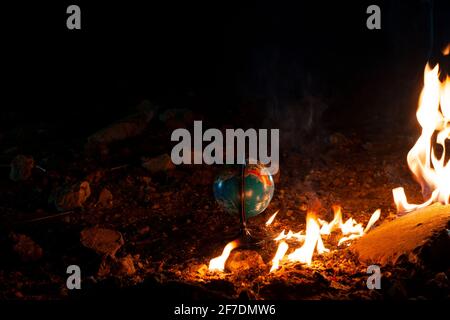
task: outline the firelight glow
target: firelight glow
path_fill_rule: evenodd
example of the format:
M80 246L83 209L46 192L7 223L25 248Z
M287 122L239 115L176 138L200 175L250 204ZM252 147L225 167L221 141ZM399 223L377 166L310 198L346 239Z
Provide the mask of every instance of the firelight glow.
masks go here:
M340 206L333 206L334 214L334 218L330 223L317 218L315 213L311 211L307 213L306 222L306 231L301 230L297 232L283 230L272 240L278 243L276 252L271 262L272 264L270 272L274 272L279 269L281 263L285 260L292 263L300 263L310 265L312 262L313 256L316 251L319 255L330 251L325 246L322 239L322 235L326 237L336 230L340 230L343 236L338 240L338 246L345 242L361 237L368 232L380 217L381 212L379 209L374 212L368 222L365 228L353 218L350 218L344 223L342 219L342 210ZM239 246L238 240L234 240L226 245L221 255L210 260L209 267L209 271L214 271L223 272L225 268L225 264L232 250ZM293 246L299 243L302 245L294 249L290 254L286 255L290 247L289 243ZM278 211L271 216L267 222L273 223Z
M303 245L290 254L288 256L288 260L294 262L298 262L302 263L311 264L313 253L316 248L318 254L329 251L329 250L324 247L320 233L320 229L318 221L313 213L309 212L307 215L306 236Z
M303 245L295 250L287 256L287 260L291 262L297 262L310 265L315 250L319 255L329 251L324 245L321 235L328 236L334 231L339 229L344 236L339 239L338 246L345 242L361 237L368 232L380 217L381 213L379 209L374 212L369 221L364 229L361 224L356 222L353 218L349 218L344 224L342 218L342 210L340 206L333 206L334 214L333 220L329 222L316 218L316 215L312 212L308 212L307 217L306 234L302 235L302 231L295 233L290 230L286 235L285 229L273 240L279 242L278 249L272 261L272 267L270 272L274 272L278 269L280 262L283 258L289 247L285 240L294 239L298 241L303 241Z
M238 242L239 241L235 240L228 243L223 250L222 254L219 256L215 258L210 260L209 267L208 269L211 271L219 271L223 272L225 267L225 263L229 256L232 250L236 248L238 246Z
M416 143L407 155L407 163L416 180L421 186L423 198L428 199L421 204L410 204L407 199L404 189L400 187L393 190L394 201L398 212L403 213L408 212L428 206L434 203L450 204L450 162L446 160L446 141L450 139L450 77L447 75L446 79L441 82L439 78L439 64L432 69L428 63L425 68L424 77L424 86L422 90L416 115L419 123L422 128L422 133ZM440 145L441 153L440 157L436 156L434 144Z

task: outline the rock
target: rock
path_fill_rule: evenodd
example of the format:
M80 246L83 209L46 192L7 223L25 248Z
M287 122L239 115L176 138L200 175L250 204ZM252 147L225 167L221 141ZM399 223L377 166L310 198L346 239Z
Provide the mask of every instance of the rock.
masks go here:
M349 249L357 254L360 260L370 264L374 263L383 265L390 264L394 264L402 258L414 263L422 263L430 265L439 265L443 267L450 265L450 238L447 230L450 224L450 206L434 205L429 207L409 213L394 220L385 222L381 225L359 239Z
M145 226L143 227L138 230L138 234L143 235L148 234L146 233L150 232L150 228L149 226Z
M261 269L265 267L265 264L262 258L257 251L250 250L236 250L232 251L228 259L227 259L225 267L227 271L234 273L238 273L246 270L253 269Z
M446 289L450 287L450 282L447 276L444 272L440 272L436 274L435 277L427 282L427 286L436 289Z
M120 259L118 265L117 273L120 275L123 275L130 276L136 273L136 271L133 260L130 254L125 257Z
M34 159L31 157L23 155L18 155L12 160L11 164L10 179L14 181L23 181L28 179L31 177L33 168L34 168Z
M124 243L124 241L121 233L117 231L109 229L96 227L87 228L81 231L81 243L86 247L93 250L97 253L101 255L105 255L114 256Z
M106 188L103 188L100 193L98 201L98 205L103 208L112 208L113 204L113 196L111 192Z
M51 202L54 202L55 207L60 211L66 211L82 207L85 202L91 193L90 186L86 180L82 182L62 188L53 194L50 199Z
M115 260L115 258L110 256L104 256L99 266L99 268L97 272L97 277L102 278L104 278L111 275L112 273L112 267Z
M31 262L39 260L43 255L43 251L41 247L37 244L29 237L25 235L21 234L11 234L11 238L15 243L13 247L14 252L18 254L20 258L23 262Z
M143 101L137 108L138 112L118 121L103 129L91 135L88 139L86 146L87 151L97 151L107 152L108 145L116 141L120 141L140 135L146 128L148 124L156 114L158 108L150 103L149 101Z
M143 158L142 161L142 166L149 171L154 174L154 173L163 172L169 170L171 170L175 168L175 166L172 162L171 157L167 154L162 154L162 155L152 158Z
M208 266L205 264L201 264L200 267L197 268L196 272L201 276L203 276L207 274L208 270Z
M103 257L102 261L100 264L97 274L98 277L103 278L110 276L131 276L135 274L136 270L133 259L131 255L126 255L128 256L122 258L118 258L111 256L107 256Z

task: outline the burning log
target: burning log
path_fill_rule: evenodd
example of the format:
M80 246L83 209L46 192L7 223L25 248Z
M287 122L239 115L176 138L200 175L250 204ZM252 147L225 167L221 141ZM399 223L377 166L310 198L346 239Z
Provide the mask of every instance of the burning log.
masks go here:
M394 264L404 257L413 263L420 263L433 264L439 262L441 266L446 265L450 265L450 238L448 229L450 226L450 205L445 206L437 204L426 208L420 209L389 222L386 222L360 239L351 246L350 250L358 254L361 261L383 265Z

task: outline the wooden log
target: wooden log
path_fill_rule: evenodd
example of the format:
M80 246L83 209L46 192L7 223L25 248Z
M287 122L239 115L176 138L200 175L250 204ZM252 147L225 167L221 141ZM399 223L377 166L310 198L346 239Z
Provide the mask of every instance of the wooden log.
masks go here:
M424 263L427 265L437 265L444 267L450 265L450 236L449 232L450 224L450 205L445 206L437 204L426 208L412 212L394 220L386 222L365 235L352 245L350 249L358 255L361 261L380 265L395 264L401 259L406 259L410 262L415 263Z

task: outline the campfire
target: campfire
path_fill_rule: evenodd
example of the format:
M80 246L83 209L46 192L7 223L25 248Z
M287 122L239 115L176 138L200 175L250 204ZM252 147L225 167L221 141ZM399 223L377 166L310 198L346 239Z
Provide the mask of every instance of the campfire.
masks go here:
M341 236L337 242L337 247L352 240L361 237L370 230L371 227L377 222L380 217L381 212L379 209L374 212L371 217L365 228L351 217L343 223L342 210L340 206L337 205L333 207L334 213L334 219L330 222L325 221L317 217L313 211L308 212L306 219L306 231L301 230L297 232L283 230L272 240L278 243L278 247L272 261L272 265L270 272L275 272L283 261L310 265L315 251L319 255L330 251L325 246L322 237L328 238L332 232L340 230ZM224 271L226 261L233 249L239 247L239 241L233 240L226 245L221 255L211 260L209 266L209 271ZM266 221L266 226L270 226L274 219L276 213ZM290 254L286 255L290 247L289 244L295 248Z
M421 204L409 204L403 187L393 188L393 195L398 214L400 215L438 203L446 205L450 203L450 164L446 156L446 144L450 137L450 79L448 75L444 81L439 80L439 64L432 68L427 63L424 74L424 86L421 94L417 111L417 118L422 130L422 134L408 154L407 163L417 182L421 185L422 193L426 201ZM334 219L328 222L319 218L314 210L308 211L306 218L306 229L297 232L282 230L273 240L278 244L277 249L271 261L270 272L276 272L283 263L293 265L297 263L310 265L316 252L319 255L329 252L324 243L328 241L332 233L339 233L341 237L337 238L337 247L350 246L352 241L362 237L367 234L380 218L381 210L377 209L371 216L365 227L350 216L344 223L342 209L339 205L333 205ZM223 272L228 258L232 250L238 248L240 244L238 240L233 240L226 245L221 255L211 260L209 264L209 271ZM269 227L273 222L279 211L277 211L266 221L265 226ZM435 147L434 139L440 148Z

